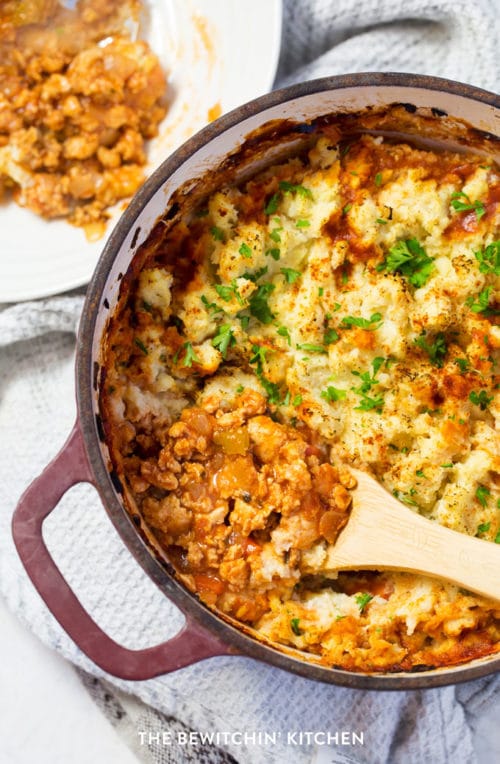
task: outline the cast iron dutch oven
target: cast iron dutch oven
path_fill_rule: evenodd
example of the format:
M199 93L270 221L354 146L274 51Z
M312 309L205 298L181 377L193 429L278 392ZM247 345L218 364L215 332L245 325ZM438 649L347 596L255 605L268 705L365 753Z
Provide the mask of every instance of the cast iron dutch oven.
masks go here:
M100 426L98 399L98 381L102 335L118 296L120 283L138 247L147 237L158 217L163 214L174 191L215 168L251 134L272 120L290 120L305 127L321 115L355 112L397 103L409 114L424 112L436 120L465 120L481 140L495 142L500 135L500 99L491 92L437 78L412 75L367 73L326 78L276 91L242 106L202 130L167 159L137 193L108 240L87 291L77 344L76 370L77 422L62 450L22 496L13 518L13 536L20 556L33 583L51 612L83 652L106 672L130 680L142 680L173 671L212 656L244 655L315 680L358 688L403 689L438 686L477 678L500 669L498 654L456 667L386 675L353 673L316 664L297 651L278 649L262 642L214 614L181 585L141 534L123 505L120 485L109 466L109 458ZM42 523L71 485L85 480L96 486L108 515L133 556L163 592L183 611L186 620L183 628L174 638L150 648L136 651L124 648L106 635L84 609L53 561L42 538Z

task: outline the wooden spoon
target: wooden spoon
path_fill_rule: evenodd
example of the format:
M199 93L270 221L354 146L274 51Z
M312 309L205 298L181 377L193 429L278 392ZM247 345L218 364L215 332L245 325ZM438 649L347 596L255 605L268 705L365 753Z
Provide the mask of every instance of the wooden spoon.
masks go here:
M493 543L475 538L446 528L413 512L387 492L375 479L360 470L351 469L359 484L352 492L353 504L349 519L336 541L329 549L327 561L322 566L322 571L394 569L419 573L443 579L490 598L500 600L500 547Z

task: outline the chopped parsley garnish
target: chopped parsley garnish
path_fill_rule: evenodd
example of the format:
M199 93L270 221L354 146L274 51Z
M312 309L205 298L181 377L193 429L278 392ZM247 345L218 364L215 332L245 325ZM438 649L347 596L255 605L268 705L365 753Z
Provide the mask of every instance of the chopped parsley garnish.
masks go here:
M382 183L382 174L381 172L377 172L374 178L374 182L377 187L379 187Z
M141 339L135 336L134 341L135 345L141 350L144 355L148 355L148 350L147 348Z
M251 258L252 256L252 251L250 247L245 243L244 244L243 242L238 251L241 255L246 258Z
M244 390L244 386L240 384L236 389L236 392L239 394L243 392Z
M275 214L278 208L280 200L280 193L274 193L270 198L267 203L264 209L264 213L267 215Z
M480 390L479 393L476 391L472 391L469 395L469 400L475 405L479 406L480 410L484 411L488 408L489 404L493 399L493 396L488 396L486 390Z
M217 304L214 302L210 303L208 299L205 295L202 295L200 299L203 304L207 310L211 313L213 313L224 312L222 308Z
M220 351L224 359L226 358L227 350L236 344L236 339L229 324L224 324L219 327L216 335L212 340L212 345Z
M362 383L358 388L351 388L355 393L363 395L371 390L372 386L378 383L376 376L385 359L381 357L376 357L372 363L373 371L373 376L370 375L370 372L351 371L352 374L360 379Z
M427 478L426 477L423 471L423 470L419 469L420 470L416 470L416 476L423 478Z
M480 250L477 252L473 252L475 257L479 263L479 270L483 273L492 273L500 277L500 240L492 242L485 250Z
M194 362L200 362L200 359L196 355L191 343L186 341L176 353L173 359L174 364L178 362L181 351L184 350L185 352L184 359L182 365L185 367L191 367Z
M360 317L347 316L342 318L341 325L345 328L349 328L356 327L372 331L379 328L383 321L382 314L377 312L371 315L370 319L367 319Z
M389 222L385 219L379 218L376 218L376 222L383 225L385 225Z
M296 223L296 227L300 229L301 228L305 228L310 226L311 224L309 220L303 219L298 219Z
M249 359L249 364L257 364L260 368L266 361L266 356L269 348L259 345L254 344L252 347L252 351L254 355Z
M334 329L330 328L325 331L324 336L324 341L325 345L328 345L338 341L339 337L338 333Z
M447 346L444 334L440 332L435 335L434 343L428 342L424 334L415 339L414 342L417 346L428 354L430 362L438 368L442 368L447 352Z
M342 212L343 215L347 215L348 213L352 208L352 203L348 203L343 207Z
M465 373L469 370L470 366L470 362L466 359L462 358L458 358L454 360L460 370L461 375Z
M464 211L470 211L474 209L478 222L484 214L485 216L486 210L485 206L482 201L476 200L471 203L470 197L462 191L452 193L450 203L454 210L459 212Z
M280 271L285 277L288 284L292 284L300 278L302 274L301 272L290 268L281 267Z
M281 242L281 237L280 232L284 229L281 227L277 227L279 228L274 228L269 234L269 236L274 242L279 243Z
M241 275L242 277L255 283L260 278L268 272L268 267L264 266L259 269L253 273L247 271Z
M237 317L240 321L242 329L245 330L247 329L250 321L250 316L240 311L237 315Z
M292 401L292 405L295 407L297 407L302 403L303 399L302 395L300 394L296 394L298 395L295 395Z
M472 296L466 299L466 305L475 313L483 313L486 315L497 315L500 311L492 309L489 309L489 302L491 294L493 290L493 286L488 286L477 295L476 300Z
M449 462L450 463L445 463L440 465L441 468L453 468L453 463Z
M266 360L266 354L269 349L263 346L256 345L252 345L253 357L248 361L252 364L256 364L257 368L255 373L260 383L267 395L270 403L278 404L280 401L280 393L279 386L266 378L263 373L263 365Z
M286 339L289 346L291 346L291 339L290 334L288 328L284 326L280 326L277 331L278 334Z
M302 631L299 626L300 620L299 618L292 618L290 622L291 629L293 633L297 636L301 636L303 632Z
M324 294L324 287L319 287L318 290L318 297L322 297Z
M143 299L141 302L141 308L145 311L151 313L152 313L153 309L153 307L150 303Z
M215 285L215 289L220 297L226 302L230 302L234 296L242 306L244 303L243 299L240 294L236 285L235 279L231 282L231 286L225 285Z
M481 537L481 536L489 531L491 526L491 522L486 522L488 523L483 523L478 525L476 532L476 537Z
M266 250L265 255L267 256L271 256L277 262L280 258L280 252L279 248L270 248Z
M211 233L214 240L224 242L225 238L224 236L224 232L218 227L214 226L210 228L210 233Z
M373 595L368 593L362 593L355 597L356 604L358 605L360 613L362 613L368 604L373 598Z
M249 307L251 315L258 319L262 324L268 324L272 322L274 316L268 304L268 298L275 288L275 284L269 283L259 284L257 291L252 294L249 301Z
M313 195L311 190L299 184L298 185L292 184L287 181L281 181L279 184L279 188L285 193L297 194L305 198L313 200Z
M268 380L258 369L256 373L260 383L265 391L268 397L269 403L279 404L280 400L280 394L279 385Z
M310 343L303 343L301 344L297 344L297 349L303 350L307 352L325 354L328 352L323 346L317 345Z
M480 485L476 490L475 497L484 509L486 507L488 498L491 494L489 489L484 486Z
M321 392L321 397L330 402L340 401L346 398L347 392L346 390L338 389L332 386L328 386L327 389Z
M379 395L374 397L370 397L364 394L361 394L361 398L359 406L355 407L355 410L365 411L369 411L373 410L378 413L381 413L383 408L384 402L383 396Z
M424 286L435 269L434 259L428 256L425 250L415 238L398 241L394 246L390 248L389 253L384 262L377 267L378 271L386 270L390 272L398 272L406 278L407 278L411 285L417 288Z

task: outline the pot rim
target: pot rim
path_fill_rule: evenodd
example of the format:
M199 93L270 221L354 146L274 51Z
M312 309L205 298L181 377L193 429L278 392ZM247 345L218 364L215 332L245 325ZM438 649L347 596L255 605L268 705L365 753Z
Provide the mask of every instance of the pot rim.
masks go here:
M258 660L313 680L354 688L380 690L402 690L438 687L472 680L500 670L500 657L488 656L463 665L410 672L379 674L364 674L320 665L303 658L299 651L278 649L247 634L221 618L202 603L165 569L140 536L119 499L103 457L99 439L99 428L93 413L93 341L97 320L108 275L127 235L142 210L168 179L202 147L229 129L248 118L277 105L320 92L353 88L393 87L441 92L500 108L500 98L492 92L470 85L432 76L398 73L367 72L326 77L293 85L271 92L238 107L204 128L188 140L164 161L136 193L108 238L88 287L79 328L76 361L76 385L77 413L90 466L104 507L117 531L136 560L162 591L181 611L234 648L235 655Z

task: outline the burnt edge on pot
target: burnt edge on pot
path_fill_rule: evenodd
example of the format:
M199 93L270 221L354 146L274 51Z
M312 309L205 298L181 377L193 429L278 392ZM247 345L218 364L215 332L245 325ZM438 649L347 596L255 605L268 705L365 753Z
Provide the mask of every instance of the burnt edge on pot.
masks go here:
M273 643L268 645L271 650L263 653L254 646L253 653L251 646L245 645L249 655L255 657L281 667L321 681L333 681L339 684L354 687L364 687L372 689L387 689L412 688L443 685L458 681L463 681L490 673L492 669L480 661L469 668L465 668L458 666L446 673L433 671L432 667L423 666L418 670L423 672L432 671L428 677L413 678L407 673L399 675L392 680L387 681L387 675L353 674L335 666L330 667L310 665L307 660L307 655L284 647L278 647ZM161 233L165 235L178 217L178 208L176 204L186 204L190 195L197 191L196 201L189 206L194 207L199 201L210 192L204 184L204 192L200 192L201 180L189 182L175 192L168 206L164 215L159 217L148 238L146 244L157 237ZM185 608L196 615L197 619L212 631L220 634L221 630L217 623L221 618L221 614L210 611L205 605L195 609L189 601L194 599L192 592L187 592L187 600L178 594L176 599L174 595L176 589L186 589L177 579L170 583L161 581L159 571L155 572L154 567L147 565L146 569L156 583L165 591L172 595L175 601L179 600L184 601ZM493 142L498 146L500 142L496 136L479 130L468 125L463 121L451 120L444 132L440 137L445 139L450 137L457 138L457 126L460 139L459 143L467 150L484 147L488 143ZM277 135L272 131L266 135L263 129L253 134L249 135L247 141L236 151L229 156L218 170L208 174L215 185L223 174L236 166L257 141L263 155L266 149L265 139L274 145ZM408 86L437 89L440 84L446 92L448 86L450 92L488 103L494 103L494 95L485 91L479 91L474 95L474 89L434 78L428 78L408 77ZM295 123L288 121L279 124L289 126L289 133L301 134L307 136L316 131L317 119L310 122ZM113 317L118 313L123 302L123 297L126 285L134 276L140 266L139 257L130 266L120 288L120 295ZM362 84L359 80L369 75L348 75L343 78L330 78L344 81L339 87L347 87ZM343 119L345 124L355 119L359 119L360 113L323 117L332 122L340 123ZM170 567L163 557L159 559L156 551L146 540L146 545L151 557L159 561L162 567L167 569ZM241 647L242 641L239 634L248 631L239 624L233 635L235 644ZM137 543L131 543L129 534L121 534L135 556L138 556ZM121 494L123 488L117 475L111 470L111 478L115 486ZM387 84L393 84L398 75L377 75L378 80L387 79ZM194 147L190 147L183 157L180 149L178 153L180 160L179 164L191 155ZM250 114L256 111L252 109L253 103L241 108L242 118L246 117L246 108ZM432 116L446 119L446 113L436 109L432 109ZM422 134L421 130L410 130L408 136L409 140ZM366 110L361 114L374 116L381 114L372 108ZM136 211L149 198L146 194L141 200L137 199ZM320 89L318 85L321 81L311 84L310 92L315 92ZM137 518L131 518L129 513L129 519L136 532ZM289 664L284 656L289 656L300 659ZM308 92L303 85L300 93L298 85L295 89L298 95ZM194 150L204 143L201 136ZM335 678L327 678L325 674L336 674ZM109 304L106 298L103 305L109 309ZM153 192L149 186L148 191L150 197ZM156 178L156 191L160 187ZM427 127L431 121L427 116ZM270 99L273 94L261 100ZM432 134L433 139L436 134L435 129ZM414 123L405 127L414 127ZM167 218L171 225L166 225ZM255 641L255 634L250 635ZM167 179L163 175L163 182ZM162 230L158 232L158 225ZM273 157L273 162L278 160ZM202 611L207 611L205 616ZM231 638L226 634L226 639ZM139 251L146 245L142 245ZM102 272L98 275L102 278ZM382 111L387 112L387 108ZM122 277L121 273L118 278Z

